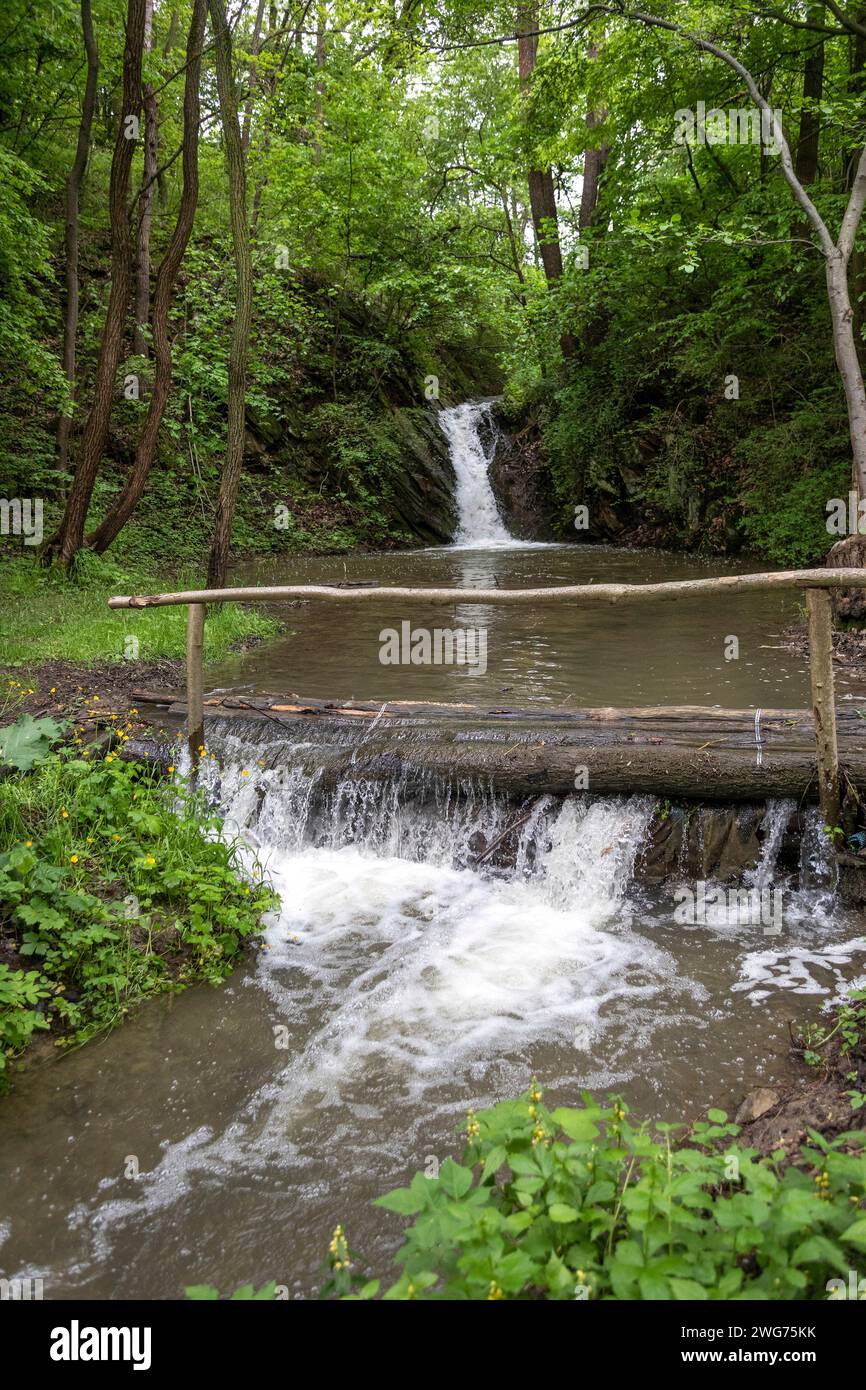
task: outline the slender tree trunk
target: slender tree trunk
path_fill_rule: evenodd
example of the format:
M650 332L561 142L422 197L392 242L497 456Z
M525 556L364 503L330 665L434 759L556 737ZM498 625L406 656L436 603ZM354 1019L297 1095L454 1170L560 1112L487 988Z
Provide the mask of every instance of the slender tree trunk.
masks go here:
M152 83L146 82L143 88L144 122L144 152L141 189L139 199L139 216L137 240L135 299L135 324L132 349L137 356L148 357L149 349L146 333L150 315L150 276L151 264L150 249L154 199L158 166L158 113L157 102ZM153 48L153 0L145 0L145 28L144 51L148 54Z
M149 353L146 331L150 314L150 271L151 267L150 248L154 201L158 163L158 113L157 102L152 83L145 82L143 92L144 116L144 154L138 224L133 351L138 356L147 357ZM147 54L153 47L153 0L145 0L145 27L144 50Z
M552 173L549 167L545 170L530 166L528 173L529 198L535 234L544 272L548 282L557 281L562 276L562 260L558 234L558 220ZM537 59L538 37L533 31L539 29L537 3L529 3L520 9L517 20L518 46L518 76L526 108L530 100L531 82Z
M252 266L246 202L246 167L233 78L231 40L223 0L208 0L215 37L215 62L229 190L230 216L236 275L236 298L229 357L226 454L219 489L213 537L208 566L208 588L224 587L229 557L232 525L243 460L245 425L245 390L252 307Z
M110 545L130 517L143 491L156 456L159 433L171 386L172 364L169 330L169 312L180 267L193 227L199 191L198 152L200 117L199 85L208 0L194 0L187 45L183 114L183 186L176 223L157 274L153 302L153 325L155 377L132 471L124 488L95 532L87 538L87 544L100 554Z
M583 231L592 225L598 203L601 177L610 150L606 142L600 145L588 144L584 154L584 168L579 217L579 229ZM586 117L586 129L589 136L606 118L607 112L603 110L595 111L590 110ZM598 44L590 44L588 55L591 61L597 61L599 50Z
M90 499L104 449L115 386L115 377L122 353L124 328L130 293L130 255L129 190L135 142L130 124L132 118L138 119L142 104L141 77L145 8L144 0L127 0L126 32L123 63L123 96L110 176L109 207L111 234L111 287L96 370L93 401L80 438L74 477L58 532L46 545L44 555L47 560L55 559L64 566L69 565L81 547Z
M802 92L804 104L800 115L799 134L795 159L795 175L804 186L812 183L817 176L818 166L820 127L820 113L817 108L823 97L824 45L822 40L815 45L807 55L804 63L803 86ZM813 17L820 23L823 19L824 8L822 4L813 8Z
M546 280L551 288L559 284L563 269L552 168L542 169L530 166L527 177L530 205L535 236ZM529 0L518 9L517 19L518 77L524 100L524 110L528 111L532 77L536 64L538 44L538 0ZM572 335L566 332L560 335L561 348L566 358L576 353L576 342Z
M859 497L866 497L866 392L858 355L854 331L854 316L849 295L847 263L843 255L838 251L826 258L826 279L833 331L835 357L845 393L853 458L853 486Z
M97 47L94 36L90 0L81 0L81 22L87 61L87 74L75 158L66 184L65 235L65 251L66 297L63 344L63 367L69 387L70 409L74 405L76 378L76 345L79 310L79 197L88 161L92 124L95 107L99 60ZM68 470L68 454L72 420L71 413L62 413L59 419L57 433L58 468L64 472Z
M254 95L258 80L256 60L261 48L262 27L264 14L265 0L259 0L254 26L251 48L251 59L249 71L249 94L245 105L242 132L242 145L245 153L249 148Z

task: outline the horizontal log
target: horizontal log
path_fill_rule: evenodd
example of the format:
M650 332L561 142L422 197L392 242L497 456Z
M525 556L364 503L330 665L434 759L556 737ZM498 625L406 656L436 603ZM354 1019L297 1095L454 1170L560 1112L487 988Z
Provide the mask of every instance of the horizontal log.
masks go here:
M689 706L620 710L576 710L557 716L516 711L511 716L444 706L373 705L279 704L256 697L221 696L205 700L205 743L220 724L260 722L263 747L272 743L271 728L276 723L278 740L303 745L311 769L317 767L326 786L346 777L384 780L407 770L449 778L478 777L514 794L567 793L581 787L580 769L586 769L588 790L599 794L640 793L699 801L753 802L776 796L815 801L817 794L815 750L809 711L789 710L769 711L761 721L762 759L758 766L754 736L754 711L706 710ZM857 711L846 709L838 724L841 762L854 782L866 787L866 748ZM185 716L185 705L179 701L167 711L171 718ZM359 717L370 723L358 739Z
M866 587L866 570L848 568L767 572L638 585L624 584L569 585L521 589L430 588L416 587L349 587L312 585L261 586L113 597L107 602L111 609L137 609L195 603L289 601L321 599L333 602L359 604L384 601L417 601L437 605L498 605L561 602L581 606L614 605L772 591Z

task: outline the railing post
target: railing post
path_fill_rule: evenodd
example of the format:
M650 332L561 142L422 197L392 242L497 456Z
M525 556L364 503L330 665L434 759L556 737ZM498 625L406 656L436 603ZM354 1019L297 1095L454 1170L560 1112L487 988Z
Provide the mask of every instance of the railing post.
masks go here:
M187 721L188 745L191 763L191 774L194 783L200 758L199 750L204 741L203 718L203 642L206 605L194 603L188 606L186 651Z
M832 637L832 603L828 590L806 589L808 621L811 695L816 738L819 796L822 815L829 826L836 827L840 820L840 781L835 712Z

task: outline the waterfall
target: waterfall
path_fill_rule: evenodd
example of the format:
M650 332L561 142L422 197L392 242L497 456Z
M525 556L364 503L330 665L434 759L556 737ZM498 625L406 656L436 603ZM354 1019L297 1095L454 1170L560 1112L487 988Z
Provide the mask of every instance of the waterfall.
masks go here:
M458 525L454 544L469 547L500 546L514 543L503 523L489 479L489 468L495 452L496 439L491 420L492 401L472 401L442 410L439 415L439 422L448 440L456 479L455 501L458 514ZM481 437L481 424L486 424L491 434L491 440L486 450Z

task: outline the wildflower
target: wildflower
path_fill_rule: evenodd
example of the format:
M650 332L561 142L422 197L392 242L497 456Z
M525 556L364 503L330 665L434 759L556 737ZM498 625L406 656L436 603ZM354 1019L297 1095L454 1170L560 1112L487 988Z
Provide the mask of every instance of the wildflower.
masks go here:
M169 774L173 774L175 771L175 766L173 765L169 765L167 769L167 770Z
M67 819L69 814L66 808L62 808L60 813L62 818Z
M92 844L93 842L93 837L89 835L86 839L86 843L88 844Z
M155 865L156 861L154 856L150 854L146 856L146 861L147 865L151 867Z
M78 863L79 856L75 855L70 855L70 863L74 864Z
M111 837L115 842L119 842L121 838L119 834L115 834Z
M502 1290L495 1280L491 1280L487 1297L487 1301L494 1300L501 1300L505 1297Z
M49 693L53 694L56 693L56 687L51 687Z
M249 772L246 768L242 770L242 775L243 777L247 777L249 776Z
M33 846L33 841L28 839L25 843L25 847L29 848Z

